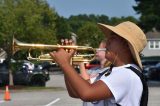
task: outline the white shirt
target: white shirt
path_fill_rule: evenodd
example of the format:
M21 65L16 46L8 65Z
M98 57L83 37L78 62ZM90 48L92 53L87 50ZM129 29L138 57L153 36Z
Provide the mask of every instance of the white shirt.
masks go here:
M102 81L106 84L112 93L114 97L106 100L102 100L97 103L98 104L93 104L83 105L86 106L116 106L115 102L122 106L138 106L140 105L140 101L143 89L143 86L141 81L139 77L131 70L125 67L127 67L132 66L138 69L139 68L135 65L133 64L129 64L127 65L126 65L118 67L113 67L111 74L107 76L103 75L100 79Z

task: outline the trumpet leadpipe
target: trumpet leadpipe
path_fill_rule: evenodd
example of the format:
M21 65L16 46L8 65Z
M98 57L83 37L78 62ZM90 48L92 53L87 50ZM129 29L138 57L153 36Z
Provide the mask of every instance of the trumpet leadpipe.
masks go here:
M18 51L24 49L35 49L46 50L50 50L54 51L60 49L61 48L70 50L69 49L81 50L84 51L93 51L95 50L91 47L87 46L83 46L69 45L54 45L40 44L36 44L30 43L32 44L28 43L23 43L14 38L13 41L12 48L12 52L13 54Z

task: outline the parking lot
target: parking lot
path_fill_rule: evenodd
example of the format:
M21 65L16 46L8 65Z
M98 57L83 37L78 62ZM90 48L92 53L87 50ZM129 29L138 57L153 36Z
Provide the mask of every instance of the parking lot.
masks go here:
M63 74L56 73L52 75L51 74L51 79L48 83L47 81L47 87L52 87L59 88L59 89L35 90L32 91L28 90L10 90L11 100L12 101L5 101L3 100L4 92L3 90L0 90L0 106L82 106L82 104L81 100L77 99L70 98L67 93L67 90L66 90L63 78ZM159 82L151 81L149 83L150 87L149 88L149 106L159 106L160 102L159 100L160 96L160 84Z

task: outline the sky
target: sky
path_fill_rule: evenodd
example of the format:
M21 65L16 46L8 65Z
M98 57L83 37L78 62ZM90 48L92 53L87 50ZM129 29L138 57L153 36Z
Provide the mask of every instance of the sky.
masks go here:
M120 17L125 16L125 17L129 16L133 16L133 17L137 18L139 17L133 9L132 6L135 6L136 4L135 0L47 0L50 6L54 8L59 15L64 17L67 18L71 16L72 15L86 14L89 15L89 14L102 15L102 14L111 17Z

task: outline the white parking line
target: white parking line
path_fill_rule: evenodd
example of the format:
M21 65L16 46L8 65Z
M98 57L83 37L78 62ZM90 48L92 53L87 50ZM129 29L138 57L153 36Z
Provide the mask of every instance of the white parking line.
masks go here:
M50 106L60 100L60 98L58 98L48 104L44 106Z
M0 103L6 102L4 100L0 100Z

